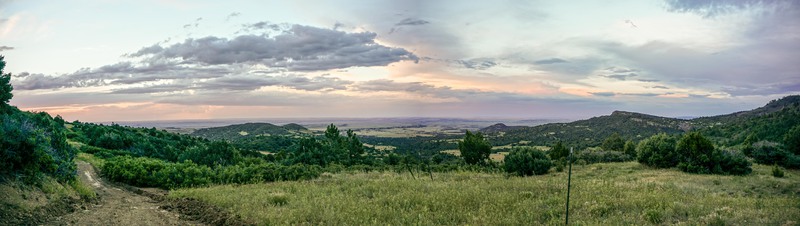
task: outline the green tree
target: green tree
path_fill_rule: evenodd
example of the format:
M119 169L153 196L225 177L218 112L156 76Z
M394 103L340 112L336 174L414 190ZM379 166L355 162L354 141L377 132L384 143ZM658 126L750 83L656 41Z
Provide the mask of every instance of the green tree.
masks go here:
M796 125L798 126L795 126L789 131L784 135L784 141L785 149L789 152L793 153L796 155L800 155L800 125Z
M636 151L636 144L632 141L627 141L624 146L623 151L626 154L632 157L633 158L635 158L637 154Z
M567 158L569 154L569 152L566 147L561 143L563 142L559 140L551 149L549 152L549 155L552 160L559 160Z
M664 133L660 133L643 140L638 144L637 149L638 154L637 157L638 162L652 167L663 168L668 168L676 166L678 163L678 156L675 150L675 138L667 135Z
M325 133L325 137L329 139L329 140L338 141L339 141L341 135L339 130L338 129L335 125L331 123L326 129Z
M618 133L614 133L611 135L602 143L601 148L606 151L623 151L624 146L626 142L622 139Z
M537 149L527 147L525 148L514 148L504 160L504 168L507 173L514 174L520 176L542 175L547 173L552 166L552 163L545 153Z
M0 56L0 113L5 113L9 111L10 107L8 103L13 96L12 92L13 88L10 83L11 73L3 73L4 68L6 64L4 60L4 56Z
M467 129L466 134L464 139L458 143L458 147L462 156L467 164L482 164L486 162L489 158L491 146L482 133L479 132L473 133L468 130Z
M348 129L346 132L347 136L345 142L346 149L348 154L347 164L351 165L358 164L362 163L363 159L363 154L365 153L363 144L352 130Z

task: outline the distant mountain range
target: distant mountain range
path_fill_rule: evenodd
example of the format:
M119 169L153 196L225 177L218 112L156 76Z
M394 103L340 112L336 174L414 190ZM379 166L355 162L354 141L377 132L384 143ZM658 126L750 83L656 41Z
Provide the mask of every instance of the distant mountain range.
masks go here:
M571 146L578 148L598 146L608 137L617 132L623 139L638 141L659 133L679 134L691 131L699 131L722 146L733 146L743 143L748 137L753 141L764 140L778 142L782 141L784 134L794 126L800 126L800 95L793 95L772 101L762 107L751 110L716 116L687 119L663 117L633 112L615 111L608 115L566 123L552 123L535 126L510 126L499 123L478 130L486 135L494 146L514 145L540 145L549 146L560 140ZM225 140L250 144L254 147L265 141L257 138L265 136L275 136L313 134L306 127L293 123L280 126L268 123L246 123L219 127L205 128L194 131L191 135L212 140ZM453 135L443 135L444 139L460 138Z
M744 141L749 136L756 140L780 141L785 133L794 126L800 125L800 95L794 95L771 101L761 108L724 115L691 119L683 119L663 117L631 112L615 111L610 115L602 116L566 123L554 123L536 126L507 126L503 124L497 124L478 130L488 135L490 141L495 145L506 145L526 141L536 145L550 145L559 140L579 148L584 147L598 146L602 141L614 133L618 133L625 139L637 141L659 133L676 134L692 131L698 131L723 145L736 145Z

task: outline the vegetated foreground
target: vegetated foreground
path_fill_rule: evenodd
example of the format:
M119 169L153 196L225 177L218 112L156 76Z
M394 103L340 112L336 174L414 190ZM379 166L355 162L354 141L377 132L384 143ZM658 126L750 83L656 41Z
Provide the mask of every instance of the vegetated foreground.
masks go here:
M46 223L50 225L163 225L200 225L200 223L180 219L178 214L167 211L160 207L161 203L153 200L145 196L135 194L131 192L109 185L102 179L95 172L92 166L85 162L77 162L79 175L81 182L90 185L95 192L101 197L98 203L64 216L58 217L55 221Z
M383 172L327 174L315 180L242 185L229 185L173 190L169 196L197 198L236 213L246 220L266 224L357 225L391 224L408 225L505 225L560 224L564 222L567 175L566 171L531 177L507 177L502 174L492 174L469 172L434 173L432 181L425 173L414 178L409 173ZM800 171L787 169L785 178L772 177L770 166L754 164L752 174L745 176L730 176L687 174L676 169L651 169L634 162L604 163L581 166L577 165L573 167L570 218L570 223L598 225L636 225L664 223L760 225L795 225L800 217Z

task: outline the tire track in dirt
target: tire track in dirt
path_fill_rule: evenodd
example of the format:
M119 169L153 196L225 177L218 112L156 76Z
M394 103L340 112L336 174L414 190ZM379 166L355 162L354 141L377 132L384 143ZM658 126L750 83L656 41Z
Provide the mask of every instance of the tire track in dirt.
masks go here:
M97 194L99 198L97 202L84 205L72 213L58 217L53 221L45 225L206 225L199 222L191 221L181 218L181 214L168 211L161 205L171 205L144 195L135 193L121 187L107 182L100 178L93 167L88 163L81 161L77 161L78 171L78 175L83 183L91 186Z

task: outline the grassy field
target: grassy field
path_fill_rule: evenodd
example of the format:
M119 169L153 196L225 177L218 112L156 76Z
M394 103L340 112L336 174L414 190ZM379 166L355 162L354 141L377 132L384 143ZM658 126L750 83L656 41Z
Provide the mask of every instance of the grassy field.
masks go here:
M222 207L260 224L345 225L511 225L564 224L567 172L552 172L547 175L522 178L493 174L462 172L434 174L434 181L427 177L413 178L409 175L390 172L359 173L326 174L319 179L297 182L282 182L237 186L231 185L175 190L169 194L173 197L193 197ZM577 166L573 168L570 221L579 225L708 224L717 225L797 225L800 218L800 171L786 171L786 178L771 177L771 167L755 164L753 174L746 176L728 176L687 174L673 169L665 170L647 168L635 162Z

